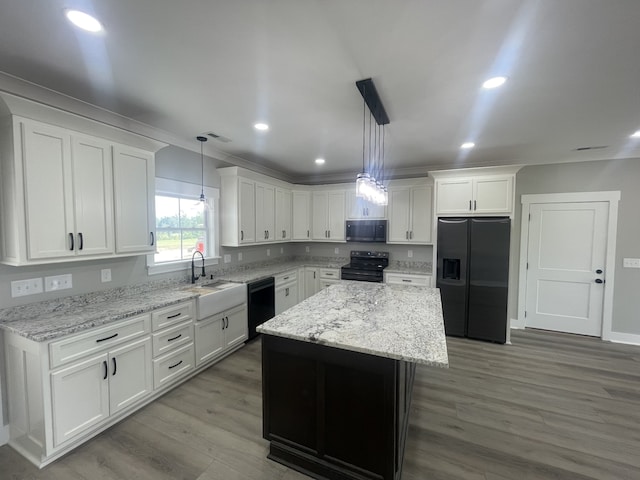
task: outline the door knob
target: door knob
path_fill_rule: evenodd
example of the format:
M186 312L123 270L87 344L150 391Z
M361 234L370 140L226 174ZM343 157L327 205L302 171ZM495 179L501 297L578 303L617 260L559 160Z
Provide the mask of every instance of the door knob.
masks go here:
M595 273L600 274L604 273L603 272L603 270L601 269L597 269L595 272Z
M600 279L596 279L595 282L595 283L602 284L604 283L604 280Z

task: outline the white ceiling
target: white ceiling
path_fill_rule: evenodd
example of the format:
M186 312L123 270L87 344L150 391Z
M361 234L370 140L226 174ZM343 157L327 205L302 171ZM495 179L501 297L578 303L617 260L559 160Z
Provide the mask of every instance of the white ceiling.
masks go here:
M210 130L233 140L228 144L211 140L206 146L210 154L216 149L282 172L287 177L310 181L316 175L356 173L362 164L362 100L354 82L372 76L391 121L386 130L388 170L401 174L452 167L640 157L640 140L628 136L640 128L640 0L287 0L0 0L0 71L102 107L166 131L193 144L193 150L200 151L194 136ZM77 7L93 13L105 24L106 32L98 36L75 30L62 15L64 7ZM510 77L500 89L482 90L481 82L497 74ZM263 134L252 129L256 121L268 122L270 130ZM471 139L477 147L461 155L460 144ZM321 168L313 163L318 155L327 160ZM599 150L575 151L588 146L607 146Z

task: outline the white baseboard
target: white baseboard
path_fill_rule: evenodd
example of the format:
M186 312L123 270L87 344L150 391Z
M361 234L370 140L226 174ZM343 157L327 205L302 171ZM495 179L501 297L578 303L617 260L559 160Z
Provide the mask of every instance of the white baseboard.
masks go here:
M610 332L607 340L615 343L619 343L635 345L640 345L640 335L636 334L625 333L619 332Z
M515 318L511 318L510 321L510 328L515 329L524 329L526 325L525 326L525 322Z
M7 425L5 426L1 426L0 429L0 446L4 445L8 443L10 437L9 432L9 426Z

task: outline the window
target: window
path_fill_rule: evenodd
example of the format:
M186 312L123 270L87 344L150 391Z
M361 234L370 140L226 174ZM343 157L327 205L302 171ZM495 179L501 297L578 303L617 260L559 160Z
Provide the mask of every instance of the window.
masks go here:
M169 262L190 259L196 250L207 256L209 240L205 203L193 198L187 197L156 195L155 200L156 222L156 252L154 256L154 263Z
M217 201L219 194L217 189L205 187L206 202L199 201L201 186L193 184L160 178L156 178L155 212L156 218L156 254L147 256L147 261L150 274L182 270L191 260L196 251L201 252L207 259L207 264L217 264L218 253L217 244Z

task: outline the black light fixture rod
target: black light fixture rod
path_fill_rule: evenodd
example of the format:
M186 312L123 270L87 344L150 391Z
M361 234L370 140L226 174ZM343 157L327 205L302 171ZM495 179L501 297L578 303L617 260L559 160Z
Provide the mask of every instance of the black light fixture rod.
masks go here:
M360 92L370 110L378 125L383 125L391 123L389 119L383 105L371 78L356 81L356 86Z

